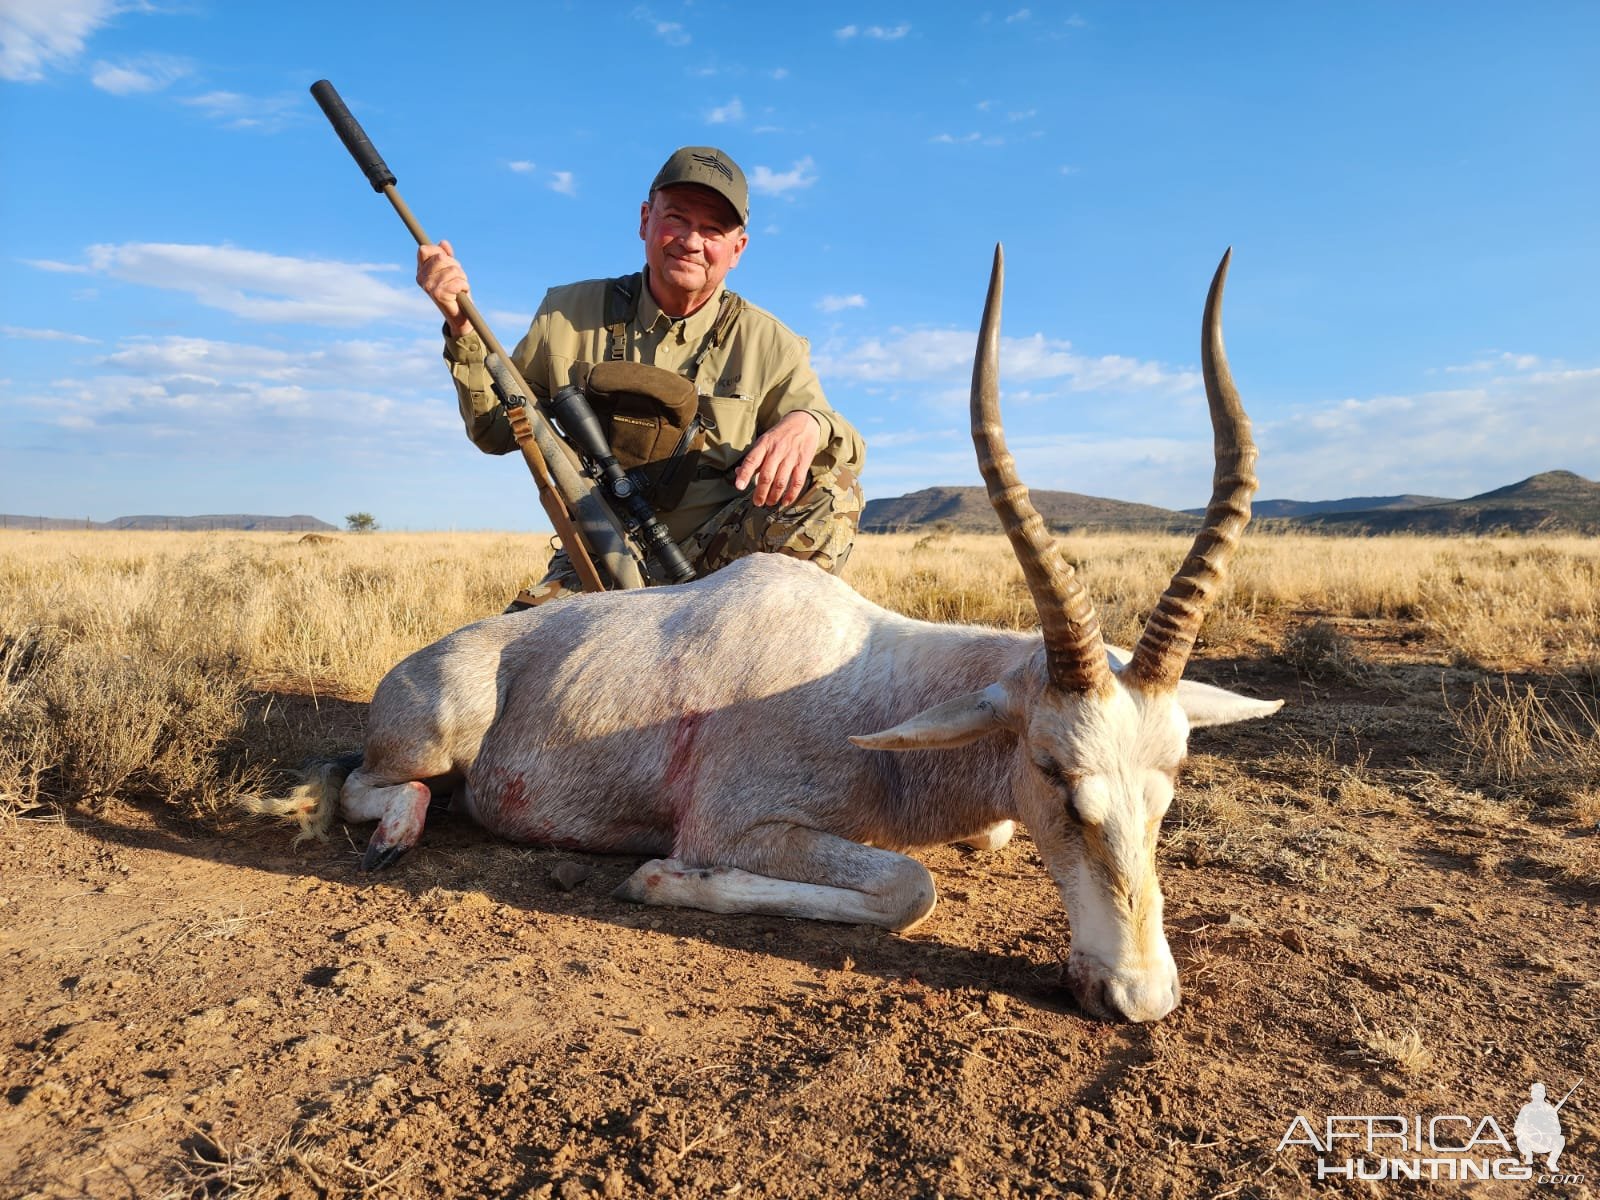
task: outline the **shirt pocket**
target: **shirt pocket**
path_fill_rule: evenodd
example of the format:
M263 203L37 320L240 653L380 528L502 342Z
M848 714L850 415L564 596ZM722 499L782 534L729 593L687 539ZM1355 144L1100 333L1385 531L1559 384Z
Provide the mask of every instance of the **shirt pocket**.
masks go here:
M730 467L743 456L757 436L757 403L755 397L739 394L707 396L703 401L705 409L715 424L707 433L706 459L713 465L722 468Z

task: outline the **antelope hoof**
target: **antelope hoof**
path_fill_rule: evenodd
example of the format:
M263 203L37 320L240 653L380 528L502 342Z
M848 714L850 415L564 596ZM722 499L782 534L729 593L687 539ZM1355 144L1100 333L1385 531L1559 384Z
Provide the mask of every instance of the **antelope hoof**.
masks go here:
M360 867L361 872L371 872L381 870L391 865L406 853L410 846L403 844L384 844L380 842L378 835L374 834L365 851Z
M430 790L421 782L413 782L396 789L369 843L362 860L361 869L366 872L380 870L390 865L418 843L422 834L431 797Z

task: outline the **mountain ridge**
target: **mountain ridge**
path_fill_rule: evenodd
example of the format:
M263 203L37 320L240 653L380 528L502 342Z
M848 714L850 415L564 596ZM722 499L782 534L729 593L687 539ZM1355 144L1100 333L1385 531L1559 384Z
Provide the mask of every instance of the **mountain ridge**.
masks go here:
M1563 532L1600 535L1600 484L1568 470L1552 470L1461 500L1413 494L1347 498L1324 501L1270 500L1254 503L1252 516L1275 527L1365 535L1399 533L1472 534L1499 532ZM860 525L864 532L909 531L939 525L957 532L994 532L999 527L983 487L932 487L902 496L868 501ZM1176 510L1067 492L1035 490L1029 496L1051 530L1190 532L1197 528L1204 509Z
M252 514L206 514L193 516L159 515L120 516L106 522L79 519L10 514L0 514L0 529L50 530L133 531L173 530L182 531L231 530L280 532L338 532L339 527L307 514L284 516Z

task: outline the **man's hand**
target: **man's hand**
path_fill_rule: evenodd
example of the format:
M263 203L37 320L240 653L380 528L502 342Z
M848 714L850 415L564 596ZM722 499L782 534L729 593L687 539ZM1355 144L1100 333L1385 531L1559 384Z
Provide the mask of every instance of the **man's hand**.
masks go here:
M734 486L742 491L754 479L753 503L759 507L786 506L794 502L805 488L810 467L816 454L820 423L810 412L799 410L790 413L755 441L737 467L734 477Z
M457 337L463 336L472 329L472 324L462 313L456 298L457 294L469 290L467 278L460 264L453 256L453 250L448 240L441 240L437 245L427 244L418 246L416 282L442 312L453 335Z

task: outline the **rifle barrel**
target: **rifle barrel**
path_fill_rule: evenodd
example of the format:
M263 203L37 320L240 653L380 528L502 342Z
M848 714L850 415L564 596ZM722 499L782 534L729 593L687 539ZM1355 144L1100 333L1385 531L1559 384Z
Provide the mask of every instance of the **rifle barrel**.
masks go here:
M310 91L374 189L385 195L419 246L433 243L397 191L395 178L330 81L323 79L311 85ZM532 435L518 438L518 446L536 482L542 506L552 522L585 591L602 591L606 588L554 482L548 465ZM490 353L496 354L528 397L532 393L466 291L455 295L459 307L472 323Z

